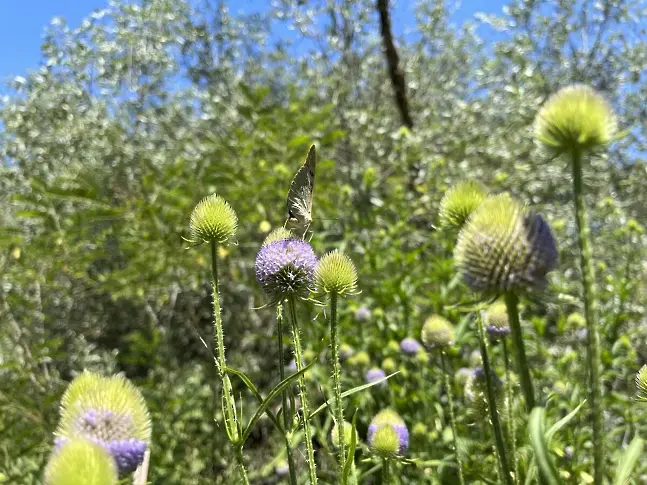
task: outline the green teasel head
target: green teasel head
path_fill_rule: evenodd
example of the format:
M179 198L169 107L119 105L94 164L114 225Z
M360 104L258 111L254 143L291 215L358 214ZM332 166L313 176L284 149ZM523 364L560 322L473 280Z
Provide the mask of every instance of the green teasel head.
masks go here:
M541 216L530 211L508 194L506 193L487 198L474 213L460 232L454 254L456 264L463 277L464 282L474 291L490 294L499 294L509 292L518 294L543 289L547 286L546 274L556 267L558 262L558 253L550 228Z
M348 359L347 362L350 366L359 367L365 367L369 366L371 361L369 354L365 351L359 351Z
M487 395L487 390L486 375L483 368L475 368L467 379L465 386L465 393L466 401L470 404L472 408L480 418L489 418L489 405ZM494 386L493 390L498 410L503 410L503 400L504 396L503 389L503 384L496 374L491 369L491 379Z
M488 194L488 190L485 186L478 182L473 180L466 180L460 182L449 189L443 198L440 205L439 215L441 227L459 229L466 223L470 216L478 207Z
M573 151L589 151L609 144L617 138L617 119L610 105L600 93L586 85L577 84L563 88L551 96L537 114L534 124L534 131L537 141L552 154L557 155Z
M505 302L498 300L489 306L485 312L485 324L487 333L494 339L506 337L510 332L509 319Z
M391 374L397 370L397 364L393 358L389 357L386 357L382 362L381 368L388 374Z
M214 242L222 244L235 236L237 229L238 221L237 216L234 210L227 201L218 195L212 194L202 199L196 206L191 214L189 226L190 230L190 242L195 245Z
M398 341L394 340L389 340L386 345L384 349L384 355L391 356L395 356L400 354L400 345Z
M291 231L284 227L278 227L269 233L262 243L262 246L278 241L294 237Z
M454 345L455 341L455 333L453 325L445 318L439 315L432 315L426 319L423 325L421 333L421 339L424 345L427 350L442 349Z
M45 470L44 479L45 485L118 485L118 473L116 463L110 454L100 446L84 439L74 439L57 448L49 460Z
M344 421L343 429L344 429L344 445L350 445L351 440L353 435L353 427L351 423ZM339 443L339 428L336 423L331 430L331 440L334 446L337 447ZM357 434L355 429L355 438L357 443Z
M315 270L315 276L317 288L324 293L342 296L352 295L357 293L357 272L354 264L348 256L336 250L326 254L320 259Z
M570 313L566 319L566 324L568 328L573 330L578 329L584 328L586 325L586 321L584 317L578 312Z
M644 365L637 374L635 379L636 391L637 389L636 395L636 399L642 402L647 402L647 365Z

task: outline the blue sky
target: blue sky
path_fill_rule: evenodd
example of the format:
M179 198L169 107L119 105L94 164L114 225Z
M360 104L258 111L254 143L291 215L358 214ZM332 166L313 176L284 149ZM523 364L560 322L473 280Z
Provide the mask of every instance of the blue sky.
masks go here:
M108 6L108 0L0 0L0 82L16 75L20 75L37 66L40 59L40 46L45 26L56 16L64 17L70 26L77 26L83 18L96 9ZM455 22L459 22L472 17L475 12L482 11L500 14L504 0L463 0L461 8L454 17ZM401 31L404 26L413 25L414 1L398 0L393 15L396 29ZM257 11L265 6L270 0L229 0L231 11Z

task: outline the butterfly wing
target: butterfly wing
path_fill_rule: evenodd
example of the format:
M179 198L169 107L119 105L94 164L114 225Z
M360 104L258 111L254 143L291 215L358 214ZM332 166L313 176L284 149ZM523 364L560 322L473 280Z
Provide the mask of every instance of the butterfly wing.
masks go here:
M316 155L315 146L311 145L306 159L303 165L298 171L291 183L287 199L288 223L306 228L312 221L312 207L316 162Z

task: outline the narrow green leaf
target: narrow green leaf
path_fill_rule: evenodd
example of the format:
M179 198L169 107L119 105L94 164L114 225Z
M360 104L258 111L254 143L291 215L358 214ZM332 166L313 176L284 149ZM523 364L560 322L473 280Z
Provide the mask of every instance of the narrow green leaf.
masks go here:
M317 363L317 358L305 367L299 371L287 377L273 388L260 405L256 412L249 422L239 441L239 446L243 446L249 436L253 427L260 418L266 411L271 402L286 388L292 384L301 376Z
M397 371L383 378L373 382L352 388L352 389L345 391L341 394L341 397L344 398L358 392L371 387L375 385L379 384L384 381L399 373L401 371ZM323 411L330 405L327 401L311 413L308 419L311 419L318 414Z
M235 375L240 378L247 387L252 393L258 402L262 404L264 400L262 396L256 387L248 377L242 372L238 370L229 367L225 367L225 372ZM283 434L283 430L276 416L268 409L266 409L266 413L277 429Z
M541 407L534 407L530 414L528 426L529 430L531 443L534 451L539 471L542 476L548 485L559 485L562 483L550 457L546 440L545 431L545 409Z
M618 465L613 483L613 485L626 485L634 468L635 468L637 461L642 454L643 448L644 440L638 436L635 436L631 443L623 453Z
M587 402L584 400L571 412L552 426L548 430L545 435L546 442L550 442L554 435L571 421L583 406Z

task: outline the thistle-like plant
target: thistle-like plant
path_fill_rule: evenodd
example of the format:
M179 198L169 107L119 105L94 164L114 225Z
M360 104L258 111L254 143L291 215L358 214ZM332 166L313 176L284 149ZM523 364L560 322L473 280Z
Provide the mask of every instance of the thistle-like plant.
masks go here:
M341 375L339 351L339 340L337 320L337 298L355 294L357 290L357 271L349 257L337 251L333 251L323 256L317 266L315 272L316 282L318 289L329 296L330 320L330 337L331 357L333 370L332 375L335 399L334 404L334 412L336 424L344 423L343 405L341 386ZM339 452L338 464L339 468L339 475L342 476L346 460L345 443L341 435L337 445Z
M593 416L594 480L595 485L601 485L604 477L602 390L600 379L601 360L597 319L597 302L592 248L583 188L583 160L586 155L599 151L618 138L616 116L607 101L600 94L590 87L582 85L576 85L563 88L552 96L539 111L535 120L534 128L537 141L554 156L565 155L570 159L572 172L573 194L578 233L585 316L587 327L587 362L589 370L589 402Z
M390 461L395 458L404 454L409 446L409 431L404 421L399 414L392 410L387 408L376 414L369 425L367 439L370 449L378 456L382 459L382 483L386 484L390 482Z
M248 483L247 474L243 459L241 445L237 444L240 436L240 432L234 397L230 380L226 370L226 362L220 300L218 264L218 247L232 239L236 233L238 221L235 211L220 195L212 194L201 200L193 210L190 219L190 242L194 245L205 243L210 244L212 269L211 274L213 294L212 298L214 318L214 334L213 338L216 361L216 368L222 387L222 402L226 433L233 447L243 483ZM215 417L217 403L217 391L214 387L213 394L213 413ZM216 444L214 439L212 451L212 460L215 460ZM212 379L215 387L217 380Z
M104 447L82 438L75 438L67 441L56 449L49 460L45 469L44 480L45 485L117 485L119 482L117 466L113 458Z
M55 433L57 449L73 440L84 439L102 447L111 455L121 476L135 471L142 462L150 444L151 432L150 418L146 404L139 390L123 376L104 377L85 371L71 383L62 400L60 423Z
M477 181L471 180L466 180L460 182L449 189L445 194L440 204L439 216L441 227L457 229L461 229L471 215L488 195L488 191L486 187Z
M318 260L311 246L305 241L294 238L274 240L262 246L256 257L255 266L255 272L257 280L270 300L270 304L281 305L286 301L291 324L297 372L304 368L304 359L296 312L296 298L306 298L314 288L315 276L315 270ZM312 438L312 431L309 419L309 407L305 377L303 373L299 378L299 392L301 401L309 477L309 482L313 485L317 483L316 468ZM286 401L284 397L284 416L287 412ZM282 339L281 330L279 330L279 343ZM281 347L278 352L283 353Z

